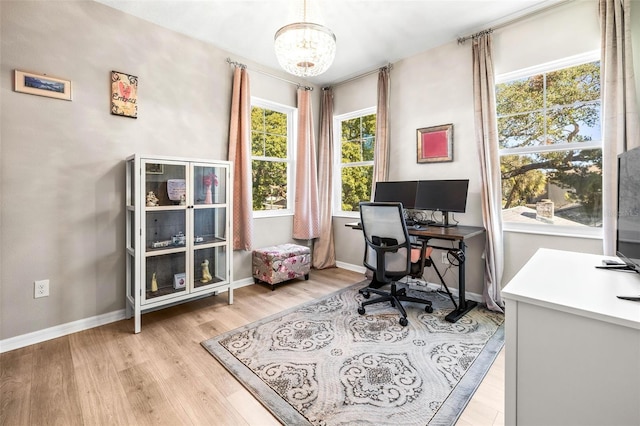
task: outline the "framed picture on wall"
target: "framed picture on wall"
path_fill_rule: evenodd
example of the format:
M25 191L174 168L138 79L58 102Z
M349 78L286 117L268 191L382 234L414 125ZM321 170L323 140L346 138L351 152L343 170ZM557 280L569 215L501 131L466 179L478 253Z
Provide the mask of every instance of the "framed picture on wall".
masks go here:
M137 97L138 77L131 75L115 71L111 71L111 114L133 118L137 118Z
M53 98L58 99L71 101L71 81L57 78L42 74L37 74L18 70L14 70L14 90L18 92Z
M442 125L422 128L417 129L417 163L449 162L453 161L453 124Z

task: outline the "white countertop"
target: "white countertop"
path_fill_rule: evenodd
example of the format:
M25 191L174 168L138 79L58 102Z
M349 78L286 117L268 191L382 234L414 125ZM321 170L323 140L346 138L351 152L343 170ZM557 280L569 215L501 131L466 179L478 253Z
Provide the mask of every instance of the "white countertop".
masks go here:
M539 249L518 273L502 290L502 295L505 300L524 302L543 307L622 325L640 330L640 302L617 299L617 295L632 296L640 296L640 274L632 272L598 269L604 259L619 260L613 257L548 249Z

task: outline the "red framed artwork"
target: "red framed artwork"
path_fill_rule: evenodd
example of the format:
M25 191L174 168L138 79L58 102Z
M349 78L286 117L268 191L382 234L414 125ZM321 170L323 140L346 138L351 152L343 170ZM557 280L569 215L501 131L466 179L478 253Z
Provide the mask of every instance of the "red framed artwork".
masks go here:
M445 125L435 126L417 129L417 163L444 162L448 162L453 161L453 124L447 124Z

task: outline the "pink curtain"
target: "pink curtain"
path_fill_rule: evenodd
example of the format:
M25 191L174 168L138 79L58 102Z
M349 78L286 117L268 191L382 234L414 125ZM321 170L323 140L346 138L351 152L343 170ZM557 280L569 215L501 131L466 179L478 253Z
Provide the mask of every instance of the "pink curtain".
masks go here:
M637 106L631 42L631 0L600 0L601 42L601 70L603 138L603 251L604 255L614 255L616 242L617 192L617 155L630 149L640 146L640 125Z
M314 244L313 255L313 268L322 269L336 266L336 261L332 221L332 198L333 150L333 92L331 88L323 88L321 104L321 117L319 141L318 181L319 215L319 235Z
M377 95L376 128L373 180L372 185L371 200L375 192L375 188L376 182L382 181L386 181L388 177L389 161L389 102L390 76L389 67L384 67L379 70L378 76Z
M293 238L308 240L319 237L319 223L317 177L315 143L312 110L310 91L304 88L298 88L298 130L296 172L295 183L295 195L293 225Z
M245 250L250 251L252 247L252 230L253 226L252 199L252 174L250 136L250 128L251 108L249 78L247 70L243 67L236 67L234 71L233 80L228 156L234 167L233 184L233 250Z
M473 79L475 126L476 142L478 150L481 169L481 203L484 226L486 230L485 261L485 283L483 291L483 299L489 309L502 312L504 305L501 298L501 286L504 264L504 255L502 225L501 182L496 111L495 84L492 56L492 35L487 33L474 37L472 46L473 62Z

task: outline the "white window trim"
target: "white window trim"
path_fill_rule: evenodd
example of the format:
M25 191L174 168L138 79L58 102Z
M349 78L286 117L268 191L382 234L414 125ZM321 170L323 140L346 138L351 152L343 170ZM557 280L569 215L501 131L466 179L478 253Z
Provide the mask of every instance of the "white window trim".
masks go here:
M540 224L527 224L511 222L503 222L503 231L507 232L524 233L565 237L597 239L603 239L603 228L586 227L575 227ZM560 69L601 60L600 50L595 50L519 70L495 76L495 85L538 74L552 72ZM517 155L553 151L564 151L568 149L578 149L575 144L559 144L551 146L499 149L499 155ZM605 149L601 140L580 143L579 149Z
M600 60L601 58L599 49L580 54L545 63L506 73L500 74L495 77L495 83L500 84L505 82L543 73L549 73L561 69Z
M342 169L341 154L341 147L342 143L341 136L341 122L351 119L377 113L377 109L375 106L339 115L333 117L334 142L333 193L333 200L332 204L333 208L333 216L351 218L360 218L359 212L343 211L341 199L342 187L341 173ZM368 165L373 162L356 162L348 164L355 166Z
M295 184L296 150L295 137L297 133L297 108L251 96L251 107L254 106L279 112L287 115L287 161L288 165L287 182L287 208L278 210L263 210L253 211L253 218L258 218L282 216L290 216L294 214L293 207L294 205L293 200ZM251 154L251 159L265 159L269 157L256 157Z

